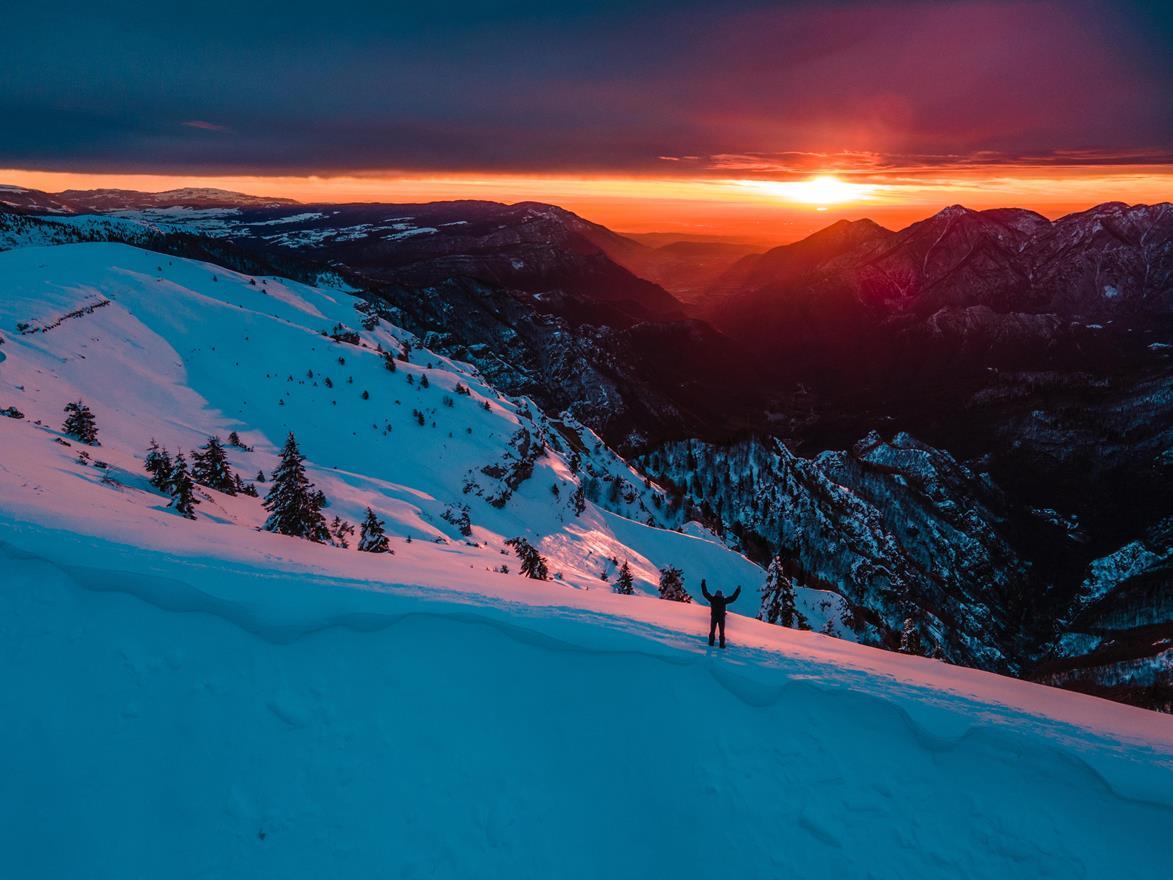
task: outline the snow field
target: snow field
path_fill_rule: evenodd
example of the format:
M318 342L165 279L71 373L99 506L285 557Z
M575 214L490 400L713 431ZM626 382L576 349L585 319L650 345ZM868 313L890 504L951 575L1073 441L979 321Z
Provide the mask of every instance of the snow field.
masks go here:
M385 322L351 346L321 336L338 324L360 328L354 298L340 291L246 276L121 245L83 244L0 253L0 407L18 405L26 419L0 419L0 818L0 874L17 877L247 876L632 877L662 876L1023 877L1161 876L1163 834L1173 818L1173 718L1092 698L731 616L729 652L707 649L707 608L652 599L657 567L678 564L690 589L744 586L735 612L753 615L763 572L704 533L647 526L651 495L622 461L584 434L585 463L636 483L637 500L611 512L591 503L576 517L569 500L579 481L565 448L547 447L502 507L488 501L503 485L481 468L518 463L517 432L556 437L532 403L502 397L467 367L418 348L391 373L373 346L395 351L408 336ZM242 478L271 472L287 431L296 432L313 479L332 502L325 512L357 523L369 505L385 520L394 555L364 554L257 531L265 516L258 499L205 491L194 523L180 518L148 483L140 461L151 436L173 452L236 429L252 450L227 449ZM57 443L64 402L83 398L95 410L102 446ZM539 543L559 580L524 580L502 542L519 533ZM630 560L641 596L616 596L598 576L612 558ZM98 296L112 305L22 336L17 323L48 324ZM467 503L473 532L463 537L443 513ZM800 595L816 629L825 621L816 590Z

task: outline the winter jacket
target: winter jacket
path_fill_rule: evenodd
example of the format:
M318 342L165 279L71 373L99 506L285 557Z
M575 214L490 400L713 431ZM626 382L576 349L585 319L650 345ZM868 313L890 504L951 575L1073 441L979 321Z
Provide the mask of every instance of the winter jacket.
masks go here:
M721 621L725 620L727 606L736 601L742 588L739 585L732 594L728 596L715 596L709 593L706 587L702 586L702 593L705 599L710 603L711 619Z

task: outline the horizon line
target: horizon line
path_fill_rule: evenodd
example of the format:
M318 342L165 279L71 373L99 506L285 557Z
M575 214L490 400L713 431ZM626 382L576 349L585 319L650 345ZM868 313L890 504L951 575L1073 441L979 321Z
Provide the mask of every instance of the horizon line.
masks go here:
M1168 203L1173 177L1167 170L1154 174L1114 173L1093 175L1086 170L1062 180L1042 177L941 180L911 184L871 184L836 204L820 204L785 194L792 183L777 184L731 178L688 179L619 176L455 175L374 177L174 175L59 172L0 169L0 183L55 195L71 191L118 190L155 195L186 189L216 190L257 199L280 199L301 205L420 204L449 201L480 201L511 205L529 202L552 205L614 230L634 235L659 233L780 243L799 240L842 219L869 220L890 228L900 229L955 205L974 211L1013 208L1031 211L1053 221L1115 201L1131 206Z

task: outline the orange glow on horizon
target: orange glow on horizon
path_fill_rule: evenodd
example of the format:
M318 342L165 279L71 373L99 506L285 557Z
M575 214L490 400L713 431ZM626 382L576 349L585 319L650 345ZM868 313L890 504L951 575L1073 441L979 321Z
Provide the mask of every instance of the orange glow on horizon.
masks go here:
M1167 166L1088 166L1076 168L1019 168L901 170L897 173L843 172L790 180L701 176L543 175L456 172L449 174L381 173L322 176L218 176L85 173L0 169L0 183L54 192L70 189L119 188L153 192L186 187L213 187L257 195L292 198L304 202L419 202L455 199L481 199L506 202L541 201L556 204L615 230L632 233L665 232L778 243L796 240L839 219L869 217L890 228L901 228L955 202L976 209L1023 206L1052 218L1106 201L1153 202L1169 200L1173 193L1173 169Z
M747 187L788 201L817 206L818 210L824 210L830 205L868 200L879 187L875 184L865 184L845 182L831 175L820 175L805 181L782 182L759 180L737 181Z

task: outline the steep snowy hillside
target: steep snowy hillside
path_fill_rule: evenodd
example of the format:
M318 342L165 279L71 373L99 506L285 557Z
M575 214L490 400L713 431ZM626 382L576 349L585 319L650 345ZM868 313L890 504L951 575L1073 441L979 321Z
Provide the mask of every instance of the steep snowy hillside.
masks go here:
M535 399L548 410L568 410L620 448L632 449L666 433L702 430L734 402L755 396L755 370L726 338L702 322L681 320L679 304L652 283L636 278L606 257L623 238L552 206L451 202L431 205L346 205L267 208L178 204L95 215L35 216L0 209L0 249L86 241L117 241L180 257L199 259L252 274L278 275L311 283L361 287L392 308L396 323L428 338L432 348L477 365L498 389Z
M1164 715L732 615L728 652L706 646L707 609L653 597L657 567L679 565L687 588L744 586L734 611L752 615L764 573L692 524L683 528L665 496L582 427L497 392L472 369L429 352L356 296L111 244L75 244L0 253L0 516L0 755L0 868L6 876L702 876L1159 876L1163 857L1159 843L1173 813L1173 720ZM265 532L260 499L200 489L192 521L149 483L141 461L152 437L174 454L237 431L229 463L264 496L286 433L295 432L329 516L358 523L369 506L385 524L392 554L367 553ZM550 581L522 578L504 539L525 535L549 558ZM64 404L81 398L95 414L99 446L61 434ZM814 590L798 597L816 628L839 611ZM615 560L631 563L638 595L614 595Z
M6 297L0 308L2 325L16 331L3 346L3 406L16 406L27 418L4 424L16 442L63 455L51 442L65 403L83 398L96 414L102 446L91 452L112 466L106 474L124 486L111 503L138 508L166 503L159 494L147 495L141 460L151 439L171 450L194 450L210 436L237 432L247 450L231 448L232 464L246 479L276 467L276 453L290 430L298 436L313 478L332 504L327 512L356 524L369 506L381 515L394 538L461 543L481 566L500 567L504 539L523 534L549 550L552 575L576 586L605 587L599 575L614 576L615 560L629 560L640 583L655 584L659 567L675 563L689 579L756 590L765 575L714 540L648 527L678 523L659 492L586 430L570 421L550 421L529 402L500 396L472 370L417 347L413 338L379 318L370 304L342 291L312 288L279 279L242 276L213 266L111 244L82 244L55 248L25 248L0 255ZM198 511L201 520L225 520L253 528L266 518L257 501L212 493ZM601 510L594 499L622 516ZM253 541L251 528L239 540Z

